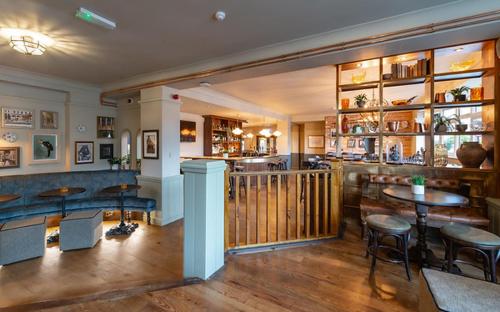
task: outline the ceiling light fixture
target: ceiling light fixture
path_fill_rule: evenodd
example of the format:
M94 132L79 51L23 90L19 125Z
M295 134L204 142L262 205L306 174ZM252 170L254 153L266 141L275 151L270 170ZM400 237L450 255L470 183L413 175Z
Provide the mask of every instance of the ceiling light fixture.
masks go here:
M47 47L51 46L56 42L51 38L44 34L24 29L2 28L0 30L0 34L4 37L9 40L9 45L15 50L23 54L28 55L42 55L46 51Z
M249 132L251 133L246 134L246 137L250 139L254 137L253 133Z
M87 9L81 7L80 6L75 13L75 17L76 17L86 22L87 22L103 27L107 29L114 30L116 27L116 23Z
M263 129L258 133L261 135L267 138L271 137L272 135L270 129L265 128Z
M222 22L226 17L226 13L223 11L218 11L214 13L214 17L218 22Z
M277 130L273 132L273 136L278 137L280 137L282 134L283 133L278 130Z
M236 135L241 135L243 132L243 130L238 127L236 127L236 128L232 130L232 133Z
M457 48L453 50L456 52L459 52L463 51L463 48L459 47L461 48Z

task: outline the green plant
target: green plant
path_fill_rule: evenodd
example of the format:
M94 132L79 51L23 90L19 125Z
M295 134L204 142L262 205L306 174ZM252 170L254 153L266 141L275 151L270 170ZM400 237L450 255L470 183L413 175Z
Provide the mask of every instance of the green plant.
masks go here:
M415 185L425 185L425 177L421 175L415 175L411 177L412 184Z
M119 165L122 164L122 158L120 157L115 157L111 158L107 160L108 162L111 166L115 165Z
M455 98L456 98L462 95L466 92L470 90L470 88L466 86L461 86L461 87L450 90L449 93Z
M356 96L355 95L355 99L354 97L356 103L363 103L368 101L368 99L367 95L363 93L364 94L360 94Z

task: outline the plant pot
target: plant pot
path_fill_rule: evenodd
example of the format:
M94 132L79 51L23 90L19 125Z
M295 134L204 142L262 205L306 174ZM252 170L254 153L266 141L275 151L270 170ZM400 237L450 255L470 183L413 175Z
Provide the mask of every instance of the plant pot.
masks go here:
M119 170L120 168L119 164L115 164L111 165L111 170Z
M442 125L436 125L435 128L435 132L446 132L448 129L446 125L440 124Z
M459 132L465 132L467 130L468 126L467 124L462 124L458 125L455 125L455 129Z
M225 159L229 158L229 153L223 153L223 158Z
M411 190L413 194L419 195L423 195L425 192L425 186L423 185L411 185Z
M454 96L454 100L455 102L466 101L466 95L464 94L458 96Z
M363 108L366 104L366 101L357 101L355 102L356 104L359 108Z
M458 159L464 168L479 168L483 161L485 160L487 152L478 142L463 142L460 148L456 150L456 154Z
M387 123L388 129L390 132L394 132L395 133L399 130L400 122L401 121L388 121Z

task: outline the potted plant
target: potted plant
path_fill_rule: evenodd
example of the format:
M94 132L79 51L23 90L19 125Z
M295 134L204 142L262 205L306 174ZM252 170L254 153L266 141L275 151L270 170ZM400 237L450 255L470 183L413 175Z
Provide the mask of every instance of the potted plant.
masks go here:
M449 117L449 121L452 122L452 121L456 122L455 126L454 126L457 132L463 133L464 132L467 130L468 126L467 124L462 124L459 116L455 114L450 118Z
M425 177L421 175L416 175L411 177L411 183L412 181L411 189L412 193L417 195L421 195L425 193Z
M462 101L466 101L466 96L465 92L469 91L470 89L469 87L465 86L461 86L461 87L450 90L449 92L453 97L455 102Z
M226 149L224 149L223 152L223 158L225 158L225 159L229 158L229 151Z
M109 165L110 163L111 170L119 170L122 162L122 158L120 157L114 157L109 159L108 160Z
M122 165L123 169L127 170L130 169L130 154L126 154L128 155L122 157Z
M368 100L367 95L363 93L358 95L353 99L355 99L355 103L359 108L363 108Z
M434 128L435 132L447 132L450 127L451 123L450 124L450 119L446 117L439 114L436 114L434 118Z

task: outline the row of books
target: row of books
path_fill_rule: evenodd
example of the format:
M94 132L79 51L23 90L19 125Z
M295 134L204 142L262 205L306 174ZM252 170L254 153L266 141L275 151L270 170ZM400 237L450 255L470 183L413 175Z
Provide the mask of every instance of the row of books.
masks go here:
M422 77L430 74L430 59L419 59L416 64L410 65L406 65L399 63L391 64L391 78L389 79L405 78Z

